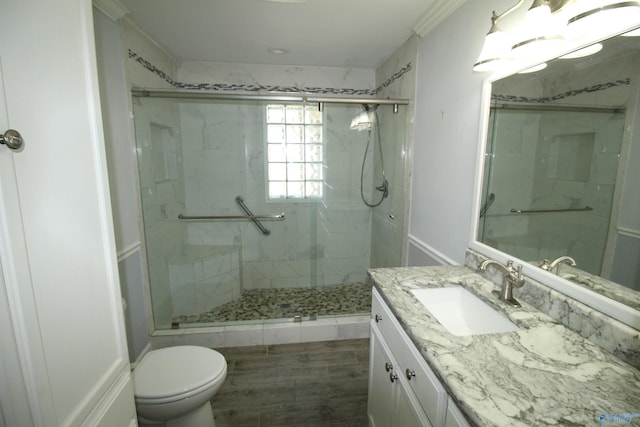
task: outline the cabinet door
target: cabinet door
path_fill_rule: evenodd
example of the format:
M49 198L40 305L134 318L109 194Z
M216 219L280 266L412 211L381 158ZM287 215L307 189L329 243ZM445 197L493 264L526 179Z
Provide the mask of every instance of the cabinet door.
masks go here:
M395 384L390 381L390 374L392 370L386 370L394 362L382 341L378 331L377 327L372 324L371 328L370 343L370 351L368 411L369 427L387 427L392 425L393 407L393 393Z
M417 399L404 380L397 380L396 401L396 410L395 419L398 427L431 427L431 426Z

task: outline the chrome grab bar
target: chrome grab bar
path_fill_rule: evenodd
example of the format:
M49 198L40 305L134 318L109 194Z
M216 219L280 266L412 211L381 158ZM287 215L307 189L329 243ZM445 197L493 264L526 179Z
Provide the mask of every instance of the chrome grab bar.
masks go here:
M516 214L544 213L567 212L593 211L593 208L587 206L583 208L576 208L558 209L536 210L525 210L511 208L510 212Z
M235 215L227 216L229 215L217 216L194 216L179 214L178 218L182 220L250 220L257 226L264 235L270 235L271 232L263 226L260 220L266 220L281 221L286 219L284 213L272 215L254 215L249 208L245 205L244 200L240 195L235 198L236 202L247 215Z
M184 220L248 220L257 219L266 220L281 221L286 219L285 214L281 213L282 214L270 215L259 215L249 216L245 215L229 216L193 216L181 214L178 215L178 218Z
M264 235L270 235L271 231L264 227L260 221L244 203L244 200L239 194L235 199L236 202L241 208L248 216L251 221L257 226Z

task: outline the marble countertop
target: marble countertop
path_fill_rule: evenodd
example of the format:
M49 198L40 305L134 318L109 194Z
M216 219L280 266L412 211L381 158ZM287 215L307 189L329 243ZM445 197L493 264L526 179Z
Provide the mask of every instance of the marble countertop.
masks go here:
M490 292L498 287L463 265L439 267L422 267L369 269L369 275L404 329L451 396L472 423L482 426L595 426L607 423L622 425L620 416L633 415L630 425L640 425L640 372L521 300L522 307L511 307L498 301ZM468 336L456 336L449 333L411 293L411 289L448 286L462 285L496 310L504 314L521 329L513 332Z

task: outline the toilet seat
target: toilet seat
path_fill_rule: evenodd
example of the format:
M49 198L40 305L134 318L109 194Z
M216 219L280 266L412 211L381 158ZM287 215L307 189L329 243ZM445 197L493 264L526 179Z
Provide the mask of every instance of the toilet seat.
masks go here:
M205 347L189 346L179 346L153 350L147 353L133 371L134 395L136 402L144 404L161 404L184 399L197 394L210 387L217 381L225 378L227 366L224 357L216 351Z

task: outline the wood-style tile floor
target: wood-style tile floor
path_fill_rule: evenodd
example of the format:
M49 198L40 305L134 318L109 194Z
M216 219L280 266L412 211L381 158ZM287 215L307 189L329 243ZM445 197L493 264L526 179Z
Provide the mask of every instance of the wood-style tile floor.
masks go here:
M367 404L369 339L339 341L215 349L225 356L228 366L227 380L212 401L216 427L316 427L367 427Z

